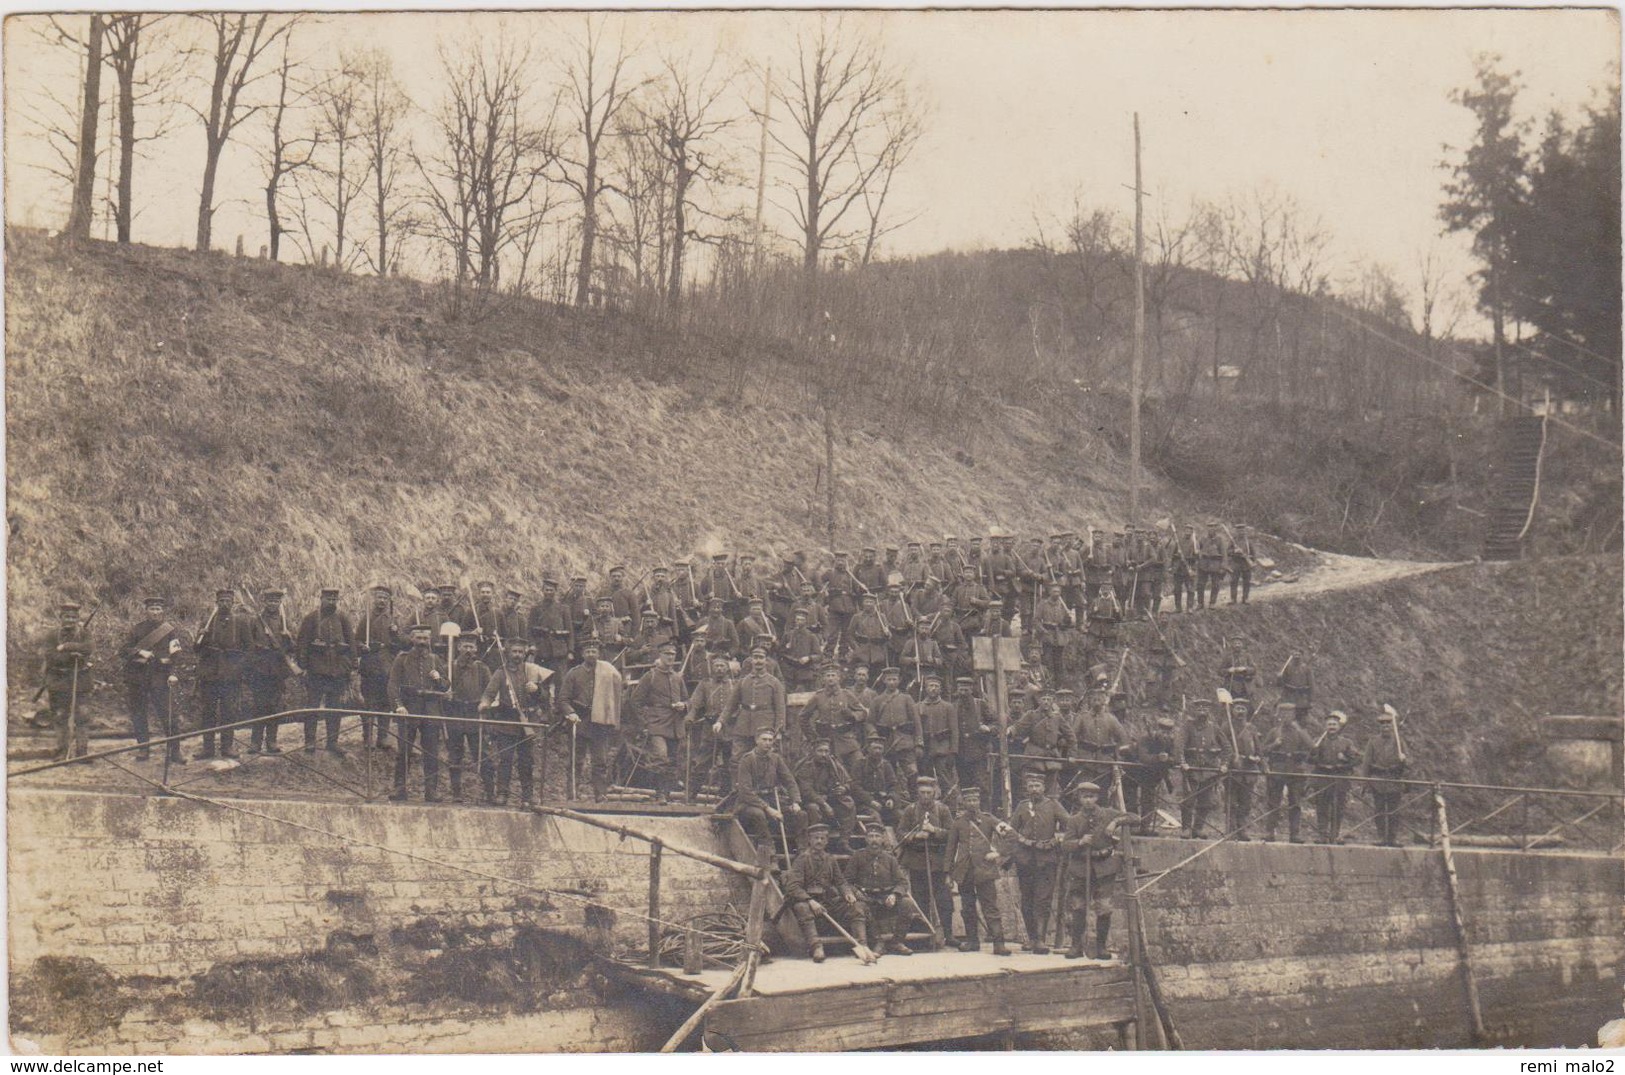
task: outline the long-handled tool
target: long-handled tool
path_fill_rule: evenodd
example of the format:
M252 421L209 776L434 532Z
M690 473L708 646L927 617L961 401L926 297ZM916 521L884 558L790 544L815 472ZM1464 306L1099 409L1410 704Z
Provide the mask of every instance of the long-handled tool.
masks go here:
M1233 714L1232 710L1233 698L1230 692L1226 688L1217 688L1216 697L1220 704L1224 707L1228 726L1231 737L1233 760L1239 768L1241 761L1239 750L1239 744L1233 722Z
M778 790L775 786L774 793L775 810L779 813L780 832L781 842L785 858L785 867L787 872L791 865L792 859L788 843L787 824Z
M578 765L577 738L578 722L572 721L570 725L570 765L567 784L568 796L571 802L577 801L578 791Z
M80 657L74 655L70 688L70 701L67 722L67 741L64 751L64 756L68 758L73 757L77 716L77 699L80 663Z
M1404 763L1406 759L1399 731L1399 716L1394 707L1384 702L1383 707L1384 713L1392 718L1391 725L1392 733L1396 749L1398 763Z
M1066 905L1066 890L1069 880L1069 874L1072 852L1070 848L1062 854L1054 886L1051 918L1054 924L1052 947L1059 948L1064 944L1065 923L1063 912Z
M879 957L874 951L857 939L820 905L818 913L837 930L840 935L852 945L854 954L858 959L866 965L877 963Z

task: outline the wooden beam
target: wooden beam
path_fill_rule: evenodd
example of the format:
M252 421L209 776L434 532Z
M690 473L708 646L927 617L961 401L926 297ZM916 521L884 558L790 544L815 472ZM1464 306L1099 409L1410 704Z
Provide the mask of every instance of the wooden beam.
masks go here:
M660 965L660 954L659 950L661 917L660 885L661 862L663 845L661 840L657 838L650 843L648 889L648 962L651 969L658 969Z
M702 1022L709 1013L723 1000L726 995L741 983L746 973L747 964L743 961L729 979L721 986L717 988L677 1030L659 1051L663 1053L674 1052Z
M1470 946L1461 905L1457 875L1454 865L1446 803L1440 790L1436 787L1433 794L1436 810L1450 914L1457 940L1468 1011L1470 1036L1474 1044L1482 1043L1486 1036Z
M754 879L764 875L764 867L751 865L704 851L666 842L654 834L564 808L541 805L530 808L538 815L557 817L616 833L624 838L634 838L651 844L658 842L667 850L674 854L692 859Z

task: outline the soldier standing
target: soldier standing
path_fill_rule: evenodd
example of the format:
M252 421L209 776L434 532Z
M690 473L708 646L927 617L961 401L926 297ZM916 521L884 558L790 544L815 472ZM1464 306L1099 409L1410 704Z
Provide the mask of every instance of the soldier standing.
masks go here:
M1196 554L1197 542L1194 526L1182 534L1175 525L1168 541L1171 579L1176 613L1197 609L1198 603L1193 587L1196 570Z
M724 599L720 597L712 597L707 601L708 617L702 627L705 637L705 648L708 654L729 659L733 658L739 650L740 641L735 624L726 616Z
M1078 767L1083 778L1103 789L1102 800L1107 797L1117 776L1116 762L1133 746L1125 727L1109 709L1109 690L1101 688L1089 691L1087 703L1078 717L1073 733L1075 754L1085 763Z
M911 783L918 773L918 765L922 752L922 730L917 706L913 698L899 690L901 675L899 668L889 667L882 670L881 691L870 710L874 727L888 737L887 756L893 763L905 783Z
M775 742L786 733L787 718L785 689L782 682L768 673L766 648L758 647L752 651L748 669L737 681L717 731L732 740L731 756L737 758L748 752L762 730L775 732ZM782 744L790 755L799 757L803 747L798 730L795 741Z
M483 716L479 704L491 677L490 668L480 659L478 641L474 635L459 636L456 646L457 655L450 677L450 692L445 704L445 716L456 719L443 724L450 778L450 791L453 802L464 802L463 778L469 759L481 770L485 768L492 738L483 735L476 718ZM525 646L523 636L513 636L509 641Z
M813 583L807 579L798 583L798 594L791 608L792 619L796 613L804 613L806 617L806 628L817 636L822 644L832 644L839 635L829 630L828 614L816 593Z
M982 624L987 609L997 601L982 584L977 574L977 568L968 563L961 570L961 580L953 589L951 596L954 616L963 631L975 631Z
M563 600L570 613L572 637L576 646L581 645L585 639L591 636L593 619L593 603L586 593L587 577L583 575L575 575L570 578L570 587Z
M877 561L875 547L865 546L860 550L861 558L853 573L862 591L866 594L878 595L885 590L887 582L887 574L884 566Z
M480 773L485 801L499 805L507 804L513 768L518 769L521 808L533 804L535 733L531 728L516 725L540 725L548 704L548 682L553 675L549 670L525 659L527 645L521 636L505 639L504 661L490 676L479 697L478 712L483 717L508 723L492 727L484 752Z
M587 740L590 764L590 779L595 802L603 802L607 793L609 770L620 747L621 719L625 690L624 676L611 663L600 659L601 650L597 640L589 638L581 644L581 662L566 673L560 693L559 706L565 721L576 726ZM572 737L572 765L579 764Z
M980 919L985 917L994 955L1012 955L1006 946L996 884L1002 871L1002 857L992 839L1001 822L991 814L982 811L982 790L973 784L962 784L960 791L960 811L950 827L944 855L949 879L958 889L964 938L957 947L962 952L980 951Z
M1026 951L1045 955L1051 950L1046 942L1059 858L1056 842L1066 824L1068 816L1060 804L1046 794L1047 777L1042 769L1029 769L1022 780L1026 797L1016 808L1009 823L999 823L998 832L1014 837L1017 845L1014 856L1021 901L1021 915L1027 936Z
M847 635L850 641L852 659L860 663L884 667L888 660L888 645L891 635L891 630L879 611L876 595L867 593L862 597L862 609L852 616L847 626Z
M1040 591L1043 595L1037 606L1033 629L1040 643L1042 665L1052 682L1060 683L1062 675L1067 630L1071 617L1055 586L1040 584Z
M675 769L679 762L680 733L687 708L687 690L675 667L676 645L667 641L656 649L655 665L640 678L630 695L631 709L642 737L643 764L655 780L656 803L669 804L671 791L678 782Z
M80 757L88 753L88 724L79 702L90 691L91 682L87 673L92 646L80 619L80 605L66 601L58 606L58 626L46 638L44 658L44 681L53 724L57 733L57 761ZM213 735L205 737L209 748L207 756L213 756ZM225 742L229 748L231 732L225 732ZM230 617L228 590L227 613ZM205 721L210 713L206 707Z
M1251 664L1245 649L1245 640L1239 636L1231 636L1221 656L1221 685L1236 698L1245 699L1250 698L1250 689L1257 672Z
M1045 760L1029 764L1028 772L1041 771L1046 777L1046 791L1053 794L1065 759L1071 756L1073 745L1072 730L1060 712L1058 702L1053 691L1045 689L1039 692L1039 704L1013 723L1010 729L1011 736L1022 741L1022 753L1030 758L1037 757Z
M163 737L174 735L171 691L176 655L186 646L181 630L166 618L167 604L165 598L153 596L143 600L145 617L132 628L120 650L126 694L134 736L140 747L136 755L138 761L150 758L149 739L149 720L157 720ZM168 749L172 759L179 754L178 744L170 744Z
M1205 698L1192 701L1189 717L1176 734L1174 746L1174 760L1181 772L1182 796L1180 807L1182 834L1185 838L1200 838L1217 798L1216 789L1224 774L1218 771L1224 753L1218 730L1211 720L1211 704Z
M953 786L958 782L957 761L959 750L959 722L956 706L942 695L942 683L939 676L932 674L925 677L925 695L918 707L923 739L925 766L938 781Z
M819 687L800 712L796 722L818 739L828 739L831 744L833 755L849 773L861 755L868 717L868 713L855 693L840 685L840 672L835 666L825 666L819 673Z
M1361 757L1360 749L1349 738L1342 735L1343 719L1341 714L1334 712L1326 718L1325 731L1312 747L1309 759L1313 774L1318 778L1313 781L1312 798L1316 814L1317 832L1321 843L1342 844L1341 827L1350 784L1341 778L1352 774Z
M1226 547L1219 533L1216 520L1209 520L1205 533L1197 544L1197 607L1216 607L1220 586L1225 574Z
M1163 715L1157 718L1152 729L1135 743L1129 757L1137 764L1125 774L1126 804L1140 817L1139 834L1149 836L1155 835L1160 795L1174 760L1174 731L1177 724L1171 716Z
M626 632L626 624L615 612L615 598L606 595L597 599L596 610L591 627L591 634L598 642L604 660L612 662L620 659L630 639Z
M930 679L937 679L940 687L943 664L942 655L935 640L928 631L928 624L923 619L915 618L912 624L909 639L900 646L899 662L908 669L911 677L911 686L918 694Z
M1310 755L1315 745L1307 729L1307 716L1291 708L1291 717L1276 728L1264 747L1267 764L1266 795L1267 823L1265 840L1275 841L1280 807L1285 795L1290 843L1301 843L1300 831L1302 804ZM1284 703L1277 706L1279 716L1282 709L1291 707Z
M1275 679L1275 685L1280 689L1282 700L1291 704L1299 710L1307 711L1312 702L1313 690L1313 671L1309 661L1297 651L1292 651Z
M255 622L248 610L235 608L235 590L223 588L216 591L216 605L196 643L198 686L203 708L200 725L205 731L200 759L215 758L215 734L211 729L227 726L219 735L221 757L238 757L234 747L234 733L228 726L239 720L244 673L252 651Z
M341 714L335 711L342 705L356 661L355 638L351 620L338 610L339 589L327 588L321 591L319 609L306 615L300 626L297 641L298 663L305 671L308 708L335 709L326 719L326 749L335 755L342 754L339 744ZM317 717L307 717L304 721L304 748L307 753L315 753Z
M685 717L691 757L705 759L707 780L714 776L723 796L732 790L732 742L712 729L720 725L734 689L727 661L719 658L709 661L709 677L700 681L693 691Z
M1385 710L1377 716L1378 729L1367 742L1362 755L1361 770L1363 776L1370 778L1378 840L1382 846L1399 847L1400 828L1398 810L1404 786L1401 782L1406 770L1406 759L1396 730L1395 717Z
M790 678L788 689L793 692L803 692L812 690L818 675L818 667L823 655L822 640L807 626L808 614L807 609L797 607L793 613L793 624L783 639L782 656Z
M558 598L558 582L552 575L543 575L541 599L531 608L528 618L527 630L537 661L559 678L568 670L570 656L575 646L571 611L568 605Z
M996 717L987 701L974 694L975 677L964 675L956 677L953 701L958 730L957 776L962 795L966 788L979 787L986 802L991 800L992 782L988 761L996 753L997 740Z
M1085 944L1088 913L1093 910L1095 917L1095 958L1110 958L1108 943L1113 912L1112 901L1122 862L1117 851L1120 829L1135 816L1099 804L1101 788L1089 781L1078 785L1080 804L1077 811L1068 817L1060 845L1067 853L1069 877L1068 899L1070 947L1064 955L1069 959L1086 958L1088 954Z
M291 653L294 647L294 637L288 629L282 605L285 593L277 588L261 592L261 607L254 636L253 651L246 661L245 676L250 706L250 717L267 718L281 710L286 680L298 670ZM262 719L250 729L249 755L281 753L276 741L278 721Z
M1245 700L1233 706L1225 725L1219 729L1228 767L1224 782L1227 827L1237 841L1247 841L1255 785L1262 766L1262 757L1257 731L1249 717L1249 706ZM1239 706L1240 714L1233 712Z
M372 604L355 630L359 652L359 680L363 708L379 713L388 713L394 708L389 704L388 679L395 658L410 647L409 641L403 637L391 607L392 589L379 583L371 588ZM390 718L386 716L362 716L363 750L370 746L387 749Z
M1230 603L1234 604L1237 600L1238 584L1241 592L1240 602L1246 604L1250 594L1252 566L1255 556L1249 529L1245 524L1238 524L1227 551L1227 556L1230 573Z
M824 572L820 580L822 590L827 596L827 608L829 619L828 638L837 645L844 639L850 647L848 625L857 608L854 598L856 590L856 581L849 567L847 552L834 552L834 567Z
M770 644L777 642L766 613L764 599L758 596L747 598L748 614L737 622L736 632L742 654L760 638L767 638Z
M449 688L449 677L441 671L440 662L431 647L433 628L426 622L411 626L409 633L411 648L397 657L392 665L388 688L399 728L399 750L396 758L392 801L407 801L407 784L413 741L417 741L422 760L425 802L438 802L441 725L439 721L413 719L417 716L440 716Z
M908 878L890 847L885 826L880 821L871 821L865 825L864 846L852 854L847 866L851 881L866 905L869 930L867 942L878 954L912 955L913 951L905 944L905 931L899 929L898 906L910 898Z
M929 916L934 931L948 943L957 943L953 935L952 922L953 908L944 853L953 816L946 805L938 801L939 787L935 778L921 774L916 780L916 801L904 809L898 823L901 865L909 872L911 890L922 911Z
M848 883L838 861L828 850L829 829L824 824L808 825L806 832L808 845L794 860L785 877L785 899L802 932L812 961L822 963L826 958L818 933L817 916L823 914L832 917L856 937L866 935L866 910L855 888Z

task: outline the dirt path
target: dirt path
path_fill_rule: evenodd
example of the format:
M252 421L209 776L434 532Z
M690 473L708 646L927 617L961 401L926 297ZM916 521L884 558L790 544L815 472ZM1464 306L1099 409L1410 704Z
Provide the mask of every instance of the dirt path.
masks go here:
M1304 549L1314 557L1314 564L1297 575L1296 581L1275 580L1254 587L1252 599L1260 601L1278 600L1352 589L1402 578L1465 565L1472 561L1444 562L1424 562L1368 558Z

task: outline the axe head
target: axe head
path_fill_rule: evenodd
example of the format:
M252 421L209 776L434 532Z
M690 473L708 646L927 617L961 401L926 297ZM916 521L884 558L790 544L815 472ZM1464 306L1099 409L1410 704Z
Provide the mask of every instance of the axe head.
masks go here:
M1216 690L1216 700L1222 705L1228 706L1233 703L1233 698L1230 692L1226 689L1221 687Z
M1382 709L1385 714L1395 718L1397 720L1399 715L1392 705L1384 702Z
M450 639L455 639L463 633L459 624L454 621L443 621L438 630L438 635L443 638Z

